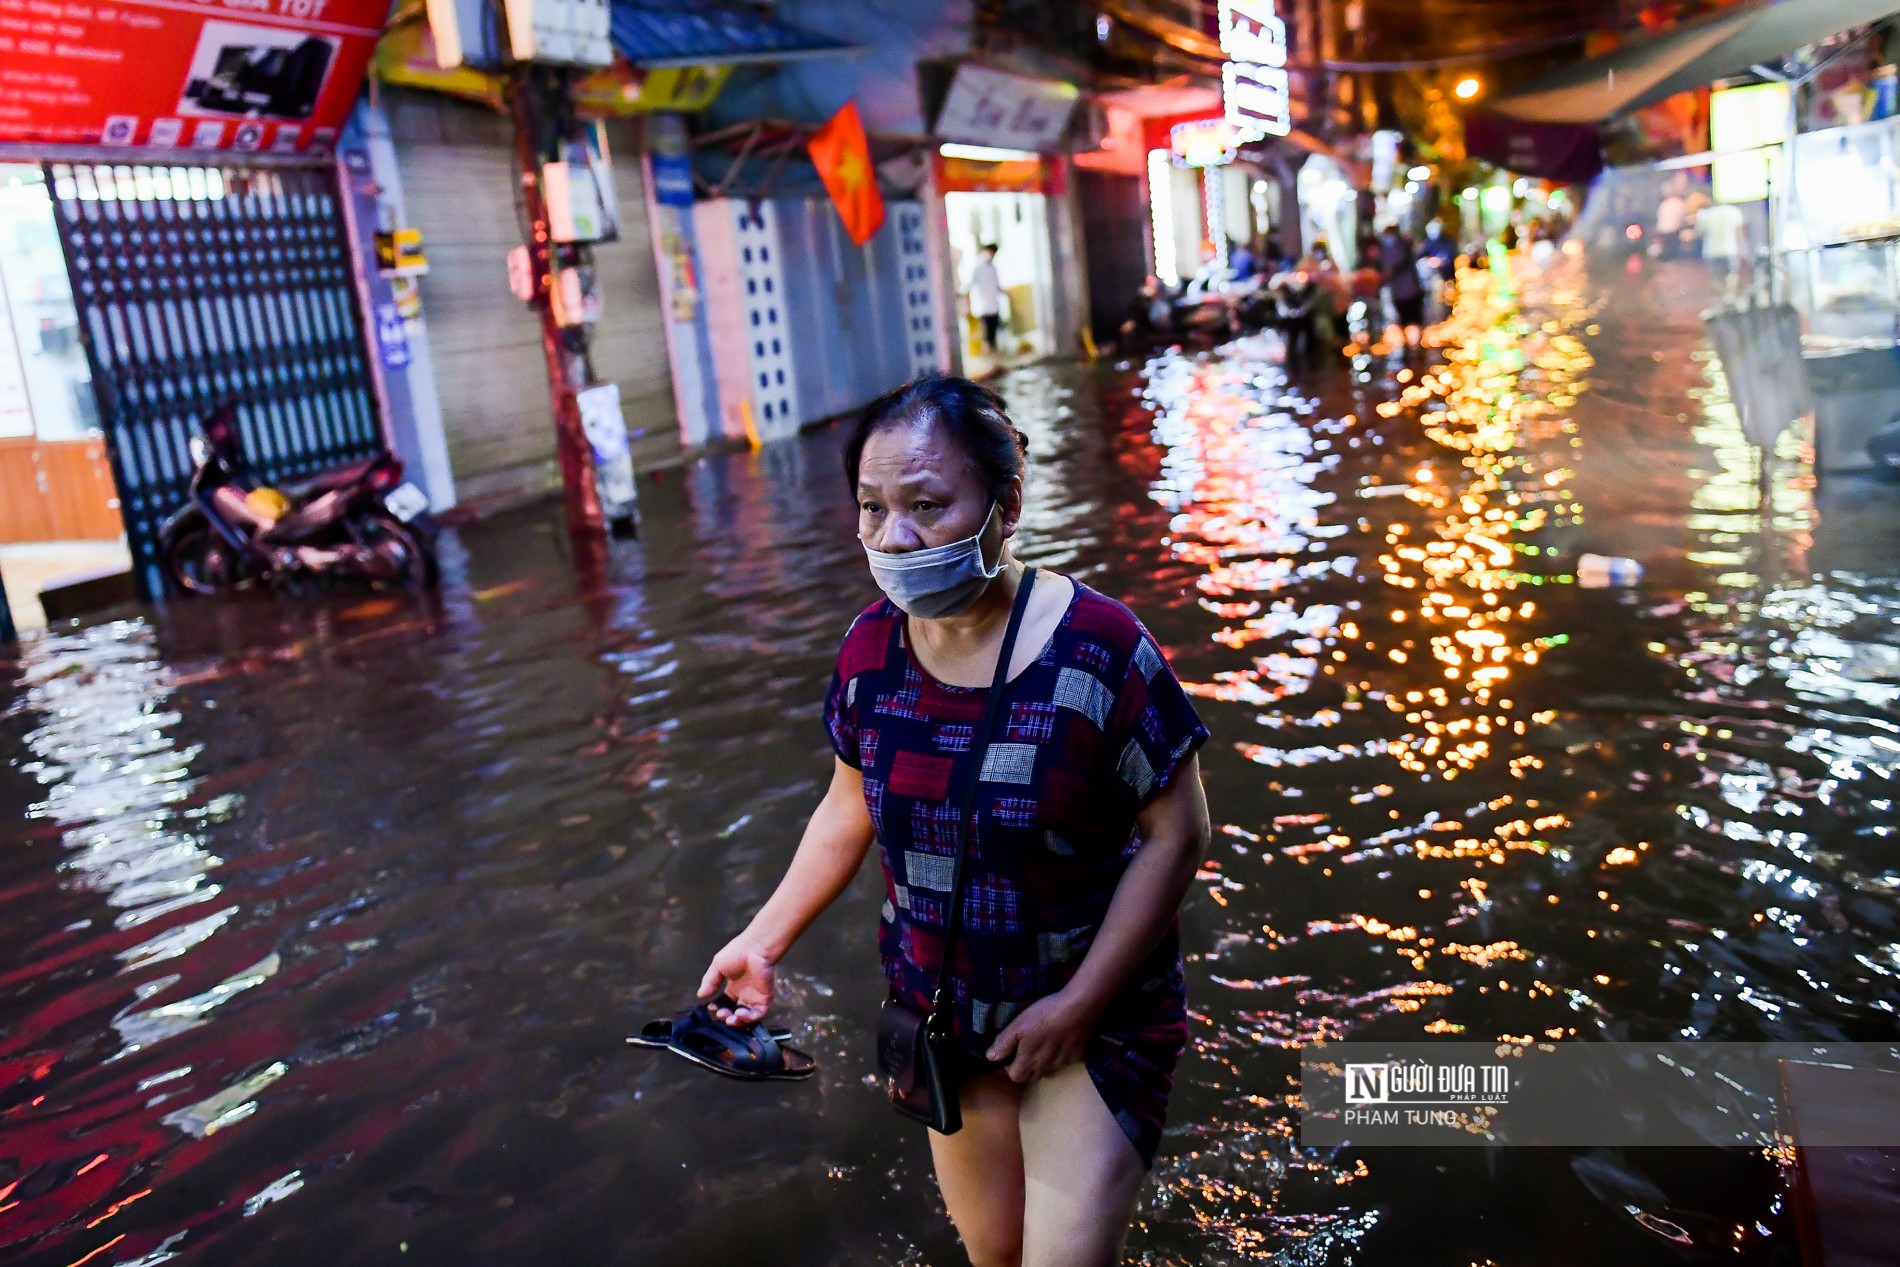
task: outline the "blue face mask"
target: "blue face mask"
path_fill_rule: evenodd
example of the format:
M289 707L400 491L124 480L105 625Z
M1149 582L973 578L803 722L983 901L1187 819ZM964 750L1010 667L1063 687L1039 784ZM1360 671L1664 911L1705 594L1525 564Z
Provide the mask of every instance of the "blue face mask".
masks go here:
M985 566L980 541L996 511L994 501L982 527L973 536L944 545L899 553L880 551L864 546L872 575L887 597L903 612L920 618L931 619L956 615L970 607L1002 569L1001 551L995 567Z

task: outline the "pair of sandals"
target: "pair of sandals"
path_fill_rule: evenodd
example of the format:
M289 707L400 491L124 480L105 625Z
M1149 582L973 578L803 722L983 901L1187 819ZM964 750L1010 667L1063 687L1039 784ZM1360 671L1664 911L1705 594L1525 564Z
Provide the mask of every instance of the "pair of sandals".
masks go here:
M713 1005L730 1010L738 1005L724 996L670 1017L651 1022L626 1040L630 1045L669 1051L701 1067L730 1078L758 1081L794 1081L808 1079L817 1069L812 1057L785 1044L791 1033L783 1029L769 1029L759 1022L748 1026L729 1026L712 1014Z

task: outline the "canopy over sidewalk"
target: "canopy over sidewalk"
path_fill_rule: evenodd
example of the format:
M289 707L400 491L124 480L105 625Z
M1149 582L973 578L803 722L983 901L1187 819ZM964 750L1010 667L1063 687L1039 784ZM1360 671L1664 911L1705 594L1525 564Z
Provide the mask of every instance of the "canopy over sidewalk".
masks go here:
M1769 61L1842 32L1900 12L1900 0L1765 0L1728 9L1555 70L1489 102L1488 111L1519 120L1547 124L1596 124Z

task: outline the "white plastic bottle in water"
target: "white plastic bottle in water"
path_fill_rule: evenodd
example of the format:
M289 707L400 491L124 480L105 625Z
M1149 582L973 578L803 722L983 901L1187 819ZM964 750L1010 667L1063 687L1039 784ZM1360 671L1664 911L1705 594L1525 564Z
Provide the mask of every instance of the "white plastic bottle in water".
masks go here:
M1577 578L1579 585L1588 588L1634 585L1640 581L1643 571L1641 564L1632 559L1587 553L1580 556L1577 566Z

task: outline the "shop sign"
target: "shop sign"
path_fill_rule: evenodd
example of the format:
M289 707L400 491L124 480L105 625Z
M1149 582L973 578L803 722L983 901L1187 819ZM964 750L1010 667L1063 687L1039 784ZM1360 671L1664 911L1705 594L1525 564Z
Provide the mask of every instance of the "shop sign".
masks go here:
M590 116L625 116L660 110L694 112L710 107L732 74L731 65L695 65L646 69L634 67L618 56L612 65L578 77L573 84L578 112ZM400 21L385 33L375 52L374 73L382 82L432 91L503 109L507 83L505 71L482 68L470 59L445 68L438 38L429 24L421 21Z
M689 206L694 202L694 190L690 157L683 155L655 154L650 157L654 199L662 205Z
M288 152L332 144L355 99L388 9L387 0L85 0L0 0L0 141Z
M938 192L985 192L1046 193L1044 163L1038 158L991 161L946 156L938 158Z
M1242 137L1241 132L1226 117L1189 121L1176 124L1170 130L1170 149L1176 166L1201 168L1225 165L1234 161Z
M1771 147L1781 145L1789 131L1790 95L1788 84L1771 82L1712 92L1710 99L1710 140L1717 157L1711 161L1712 196L1717 203L1741 203L1767 199L1771 185Z
M1249 140L1265 135L1287 135L1291 130L1290 82L1287 70L1287 35L1285 23L1277 16L1273 0L1220 0L1218 8L1220 46L1230 59L1222 68L1223 98L1227 120Z
M383 364L389 369L400 369L407 366L411 359L404 321L395 302L375 304L375 326L378 346Z
M934 133L943 140L1033 151L1049 151L1061 148L1080 92L1072 83L1033 79L965 62L959 66L934 126Z

